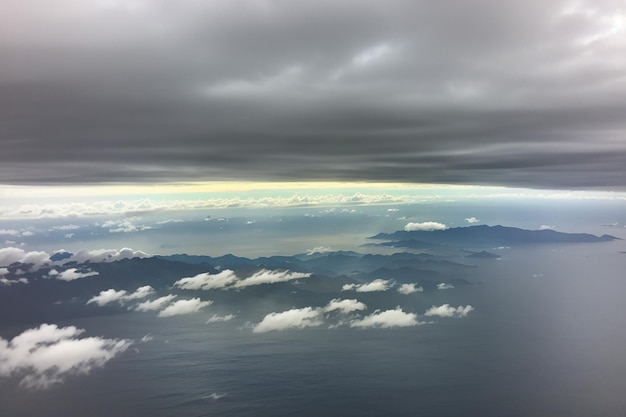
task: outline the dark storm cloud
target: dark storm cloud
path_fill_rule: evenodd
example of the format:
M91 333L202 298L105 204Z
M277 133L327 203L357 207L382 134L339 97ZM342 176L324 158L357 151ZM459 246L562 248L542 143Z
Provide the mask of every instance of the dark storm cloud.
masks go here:
M571 2L554 1L508 2L485 0L429 2L425 1L185 1L6 1L0 4L0 147L0 178L3 183L49 183L212 180L360 180L488 184L567 188L622 187L626 171L626 57L626 29L619 1Z

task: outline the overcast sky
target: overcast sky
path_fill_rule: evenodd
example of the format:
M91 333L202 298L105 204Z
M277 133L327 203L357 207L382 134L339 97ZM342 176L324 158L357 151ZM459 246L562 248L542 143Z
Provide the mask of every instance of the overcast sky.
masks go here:
M624 1L484 0L406 1L331 0L183 1L150 0L2 0L0 8L0 184L61 184L125 182L346 180L507 185L512 187L626 189L626 6Z

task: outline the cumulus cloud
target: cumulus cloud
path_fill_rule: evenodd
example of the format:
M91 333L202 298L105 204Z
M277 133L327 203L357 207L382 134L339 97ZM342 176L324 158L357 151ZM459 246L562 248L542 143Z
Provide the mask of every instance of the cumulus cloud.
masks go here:
M399 306L396 309L383 311L382 312L378 311L361 319L353 320L350 324L351 327L367 328L374 327L384 328L403 327L407 327L419 325L424 323L418 321L417 314L404 312Z
M217 274L202 273L191 277L183 278L175 282L174 285L182 289L193 290L203 290L222 289L235 283L238 279L233 271L228 269L222 271Z
M396 290L401 294L408 295L417 292L423 292L423 288L414 283L406 283L408 284L403 284Z
M363 303L355 299L337 299L339 298L331 300L323 309L323 312L330 312L337 311L341 313L346 314L356 311L361 311L367 309L367 306Z
M223 289L242 288L257 285L291 281L296 279L310 277L310 273L291 272L287 270L271 270L263 269L244 279L239 279L232 270L225 270L216 274L202 273L192 277L183 278L175 282L174 285L182 289L193 290L202 290Z
M214 323L219 322L224 322L229 321L236 317L237 316L233 314L229 314L227 315L222 316L216 315L214 315L207 320L206 324Z
M74 261L78 263L93 262L115 262L124 259L143 258L151 256L142 251L129 248L124 248L120 250L111 249L81 250L72 255L69 261Z
M437 289L441 290L452 289L455 287L451 284L445 283L440 283L438 284L437 285Z
M480 220L475 217L467 217L469 218L465 218L465 221L471 224L480 222Z
M1 267L0 270L0 276L7 275L9 274L9 269L4 267Z
M463 306L453 307L448 304L444 304L440 306L433 306L427 310L424 314L424 316L455 317L459 318L462 317L466 317L468 313L474 310L473 306L469 305Z
M151 227L143 225L135 225L132 221L137 221L141 218L130 218L132 219L116 220L111 220L107 221L100 226L104 228L108 228L110 233L124 233L142 231L152 229Z
M68 281L99 275L98 271L94 271L88 270L82 271L76 268L72 268L62 271L55 275L55 278L59 280Z
M30 281L26 278L20 278L16 280L12 280L2 277L0 279L0 284L7 286L9 286L17 284L28 284L29 282ZM2 276L3 275L1 270L4 268L0 268L0 276Z
M13 229L0 229L0 235L6 235L17 236L21 233L17 230Z
M36 251L27 252L22 249L13 247L6 247L4 248L0 248L0 266L8 266L14 263L18 262L26 264L32 264L32 270L38 270L43 265L49 262L49 256L46 252Z
M244 288L250 286L282 282L285 282L301 278L306 278L312 275L309 273L305 273L264 269L253 274L253 275L235 283L234 288Z
M416 223L412 222L407 223L404 228L405 231L426 231L443 230L448 229L446 225L442 223L429 221L429 222Z
M212 301L203 301L198 298L191 298L193 299L179 300L171 304L167 307L159 312L158 315L160 317L168 317L180 315L185 315L192 314L197 312L208 305L212 304Z
M177 295L171 294L156 299L151 301L146 301L141 303L137 305L134 309L138 311L154 311L162 309L164 307L177 297Z
M323 323L321 310L310 307L304 307L306 308L293 309L278 313L274 312L266 315L262 321L252 328L254 333L262 333L272 331L278 331L293 328L300 328L318 326Z
M548 230L553 229L556 227L553 225L541 225L540 228L540 230Z
M120 290L110 289L100 292L99 295L95 296L88 300L87 304L95 303L100 306L103 306L116 301L122 304L127 301L144 298L154 293L154 289L150 285L140 287L133 293L129 294L124 290Z
M93 369L103 367L108 361L128 348L132 342L128 340L107 339L100 337L94 337L78 338L85 330L71 326L61 328L53 324L43 324L36 328L29 329L9 341L0 337L0 377L8 377L16 375L21 376L20 385L34 389L48 388L54 384L61 383L69 376L87 374Z
M392 287L393 283L391 280L376 279L368 283L360 284L346 284L342 286L342 291L354 290L357 292L379 292L386 291Z
M310 256L316 254L332 252L332 249L328 247L320 246L318 246L311 249L307 249L306 252L306 254Z
M80 228L80 226L72 224L68 224L66 225L53 226L52 229L53 230L59 230L63 231L72 230L76 230Z

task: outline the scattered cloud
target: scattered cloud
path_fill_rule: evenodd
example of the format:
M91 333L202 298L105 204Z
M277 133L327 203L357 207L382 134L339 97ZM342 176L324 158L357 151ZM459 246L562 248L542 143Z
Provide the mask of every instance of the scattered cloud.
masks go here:
M417 292L423 292L423 288L414 283L406 283L408 284L403 284L396 290L401 294L408 295Z
M332 312L337 311L343 314L348 314L357 311L361 311L367 309L367 306L363 303L355 299L333 299L323 308L323 312Z
M548 230L553 229L556 227L553 225L541 225L539 229L542 230Z
M0 280L0 284L7 286L9 286L17 284L28 284L29 280L26 278L21 278L14 280L6 279L8 278L1 277ZM0 276L4 275L2 270L6 268L0 268Z
M171 301L177 297L177 295L171 294L156 299L151 301L146 301L141 303L137 305L134 309L138 311L154 311L159 310L168 305Z
M54 226L53 225L52 230L60 230L62 231L75 230L80 228L80 226L72 224L66 224L68 225L64 225Z
M235 283L233 287L238 288L244 288L249 286L282 282L285 282L302 278L306 278L312 275L309 273L305 273L264 269L255 273L251 276Z
M446 317L458 317L456 318L467 317L468 313L474 310L474 307L470 305L463 306L453 307L448 304L444 304L440 306L433 306L427 310L423 315L431 317L433 316Z
M393 286L393 281L391 280L376 279L368 283L360 284L346 284L342 286L342 291L354 290L357 292L380 292L389 290Z
M87 304L95 303L99 306L103 306L116 301L122 304L128 301L144 298L154 293L154 290L150 285L140 287L134 292L128 295L126 290L121 290L110 289L99 292L99 295L93 297L87 301Z
M152 227L143 225L136 225L132 222L135 221L140 220L140 218L130 218L132 219L116 220L111 220L107 221L100 226L104 228L108 228L110 233L124 233L142 231L152 229Z
M115 262L123 259L142 258L151 256L142 251L129 248L124 248L120 250L111 249L81 250L72 255L69 261L74 261L78 263L93 262Z
M412 222L407 223L404 228L405 231L428 231L443 230L448 229L446 225L442 223L429 221L429 222L416 223Z
M152 341L155 338L150 334L145 334L140 341L142 343L144 343Z
M477 223L481 221L475 217L467 217L469 218L465 218L465 221L471 224Z
M0 248L0 266L8 266L14 263L19 262L25 264L32 264L32 271L38 270L40 267L49 262L49 256L46 252L36 251L27 252L22 249L13 247L7 247L3 248Z
M212 301L203 301L198 298L191 298L193 299L179 300L174 302L164 309L159 312L158 315L160 317L168 317L180 315L185 315L192 314L197 312L208 305L212 304Z
M437 289L440 290L452 289L455 287L451 284L445 283L441 283L437 284Z
M223 316L215 315L214 315L207 320L206 324L214 323L219 322L224 322L229 321L235 318L237 316L233 314L228 314Z
M13 229L0 229L0 235L6 235L15 236L19 236L20 234L21 233L17 230Z
M310 307L304 307L306 308L293 309L278 313L274 312L266 315L262 321L252 328L254 333L262 333L272 331L278 331L293 328L300 328L318 326L323 323L321 310Z
M174 286L188 290L203 290L222 289L235 283L238 279L233 271L228 269L222 271L217 274L202 273L191 277L182 278L174 283Z
M84 270L80 270L77 268L72 268L62 271L55 275L56 279L64 281L72 281L78 279L99 275L98 271Z
M361 319L353 320L350 324L351 327L367 328L373 327L386 328L414 326L424 324L423 322L419 322L417 318L417 314L404 312L399 306L396 309L383 311L382 312L378 311Z
M257 285L291 281L297 279L311 277L310 273L291 272L287 270L273 270L263 269L244 279L239 279L232 270L224 270L216 274L202 273L192 277L183 278L175 282L174 285L182 289L193 290L201 290L224 289L242 288Z
M128 340L107 339L100 337L92 337L78 338L85 330L71 326L61 328L53 324L43 324L36 328L29 329L9 341L0 337L0 376L5 377L16 375L24 375L20 381L20 385L33 389L44 389L58 383L62 383L68 376L88 374L95 368L103 367L110 359L123 352L133 343Z
M311 249L307 249L306 252L307 255L312 256L310 255L325 253L332 252L332 250L330 247L318 246Z

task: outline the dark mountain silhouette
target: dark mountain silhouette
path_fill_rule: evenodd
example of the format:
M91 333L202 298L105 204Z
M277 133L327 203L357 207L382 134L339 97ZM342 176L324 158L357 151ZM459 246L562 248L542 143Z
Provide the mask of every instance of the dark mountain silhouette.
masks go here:
M460 227L443 230L427 231L398 231L391 233L380 233L369 238L373 239L395 241L385 243L385 245L395 244L415 240L426 243L456 246L506 245L525 244L566 243L584 243L605 242L620 239L607 234L600 236L584 233L564 233L549 229L543 230L527 230L513 227L480 225L478 226Z

